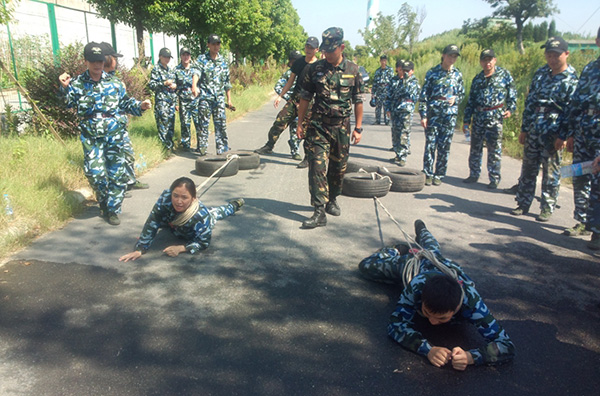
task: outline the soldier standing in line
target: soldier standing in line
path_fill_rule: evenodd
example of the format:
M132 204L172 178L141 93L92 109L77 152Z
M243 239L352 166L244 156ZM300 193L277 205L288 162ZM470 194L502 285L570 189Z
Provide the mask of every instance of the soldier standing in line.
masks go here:
M434 67L427 72L420 96L419 111L421 118L421 124L425 130L426 143L423 161L423 171L426 175L426 185L433 185L438 186L442 184L442 179L446 173L449 154L458 112L458 106L464 96L464 88L462 74L454 65L460 53L457 45L448 45L443 50L441 64Z
M462 181L466 183L474 183L478 181L481 170L484 141L487 148L487 165L489 180L488 189L496 189L501 179L502 133L503 119L510 117L516 108L517 94L513 79L510 73L505 69L496 65L496 58L493 49L484 49L480 55L480 64L483 70L473 78L469 98L464 113L464 128L471 129L471 136L469 162L470 176Z
M405 166L407 157L410 150L410 135L412 118L416 103L421 89L418 82L417 78L413 76L414 66L414 62L399 60L396 63L396 71L398 75L393 77L388 86L385 102L385 110L392 123L392 142L394 151L396 155L391 161L400 166Z
M174 134L175 110L177 97L176 92L175 75L172 69L168 65L172 57L171 52L168 48L162 48L159 52L159 63L152 69L149 83L149 87L155 94L155 106L154 111L158 132L158 137L167 151L171 151L174 149L173 138Z
M149 185L147 183L143 183L138 180L135 173L135 154L126 125L123 131L124 152L126 163L126 170L130 180L127 183L127 190L136 189L148 189ZM118 63L117 59L123 55L115 51L111 44L105 42L100 43L105 56L104 70L109 76L117 78L116 75L116 68ZM125 192L125 198L130 197L131 193Z
M380 67L375 72L372 87L372 93L371 91L372 98L375 98L375 113L376 119L373 125L377 125L381 124L381 114L383 109L385 126L389 124L389 120L387 114L384 109L384 104L387 87L394 75L393 69L386 64L388 60L386 55L382 55L380 58Z
M125 113L141 116L142 111L151 108L151 102L147 100L140 102L128 96L124 85L118 78L110 76L103 71L105 59L101 44L90 41L84 48L84 57L88 69L73 80L67 72L59 76L60 88L59 92L68 108L75 107L80 120L79 125L84 155L84 173L95 192L102 216L112 225L120 225L119 216L128 178L126 166L125 144L123 138L124 131L128 121Z
M545 48L545 56L547 64L538 69L534 75L525 104L519 141L524 147L522 166L516 198L518 206L509 213L518 216L528 213L535 194L537 175L542 165L541 211L536 220L544 222L549 220L555 208L560 186L560 166L562 153L569 127L568 123L569 119L568 109L578 81L575 69L566 62L569 54L567 42L559 36L549 38L541 48Z
M179 98L179 114L181 130L181 147L185 150L191 150L191 123L193 119L196 130L200 130L200 123L198 111L198 98L194 96L192 92L193 76L199 73L197 68L191 63L191 51L187 48L183 47L180 51L180 63L174 68L175 78L175 82L177 86L177 94Z
M208 52L199 56L196 63L199 73L198 77L194 75L192 89L195 97L200 95L198 109L201 129L197 132L198 139L196 152L201 156L206 155L208 146L209 124L211 115L212 115L215 132L216 153L221 154L230 150L226 129L226 116L225 107L233 108L230 91L231 89L229 67L224 57L219 54L221 46L221 38L215 34L211 34L208 39Z
M281 100L288 92L292 92L289 99L277 116L268 134L268 141L264 146L254 151L262 155L271 153L280 135L290 123L297 119L298 113L298 107L300 100L300 86L299 82L302 81L302 74L306 66L317 61L316 54L320 43L316 37L310 36L305 43L305 56L296 60L292 65L290 77L274 102L275 109L277 108ZM306 158L297 166L300 168L306 168L308 164ZM311 117L304 117L306 122Z
M585 66L582 72L576 89L572 99L570 110L570 128L567 130L575 135L569 136L567 142L567 150L573 151L573 164L592 160L600 154L600 57ZM582 175L573 178L575 210L574 217L578 223L574 226L565 230L564 234L569 236L586 235L591 230L593 234L588 246L591 250L600 250L600 218L594 218L595 212L590 210L591 202L600 202L600 177L591 175ZM600 28L596 40L596 45L600 47Z
M314 97L313 114L306 131L305 148L309 164L309 188L311 196L311 203L315 208L313 216L303 222L303 228L313 228L327 225L326 212L334 216L339 216L341 212L336 199L341 193L343 177L346 169L350 143L358 144L361 140L363 111L362 92L362 78L358 66L344 57L343 30L337 26L325 30L320 49L326 57L308 66L301 84L301 99L299 104L297 133L299 138L304 138L303 122L310 100ZM352 111L352 104L354 104L356 126L351 133L350 118Z

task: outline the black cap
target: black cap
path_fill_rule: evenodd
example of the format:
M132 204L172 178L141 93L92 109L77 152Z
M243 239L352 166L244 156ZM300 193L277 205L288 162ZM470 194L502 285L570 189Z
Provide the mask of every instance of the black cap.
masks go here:
M210 44L217 43L221 43L221 37L216 34L211 34L208 38L208 43Z
M343 29L340 27L331 27L323 32L322 37L322 42L320 48L321 51L332 52L336 49L343 44Z
M103 52L104 50L104 55L108 56L119 57L123 57L123 55L119 53L116 52L112 46L112 45L107 42L103 42L99 44L101 45Z
M458 45L452 44L447 46L443 49L443 54L445 55L449 55L456 54L460 56L460 53Z
M307 40L305 44L310 46L313 48L318 49L319 47L319 40L316 38L318 37L310 36Z
M184 54L185 53L190 54L191 56L191 51L186 47L182 47L180 50L180 56Z
M555 37L551 37L539 48L544 48L546 52L547 51L562 53L568 51L568 44L562 37L558 36L553 36Z
M105 61L105 54L103 50L103 46L101 44L94 42L89 42L84 48L84 60L92 62Z
M288 58L289 61L294 61L298 59L303 57L303 56L300 51L295 50L291 50L293 51L290 51Z
M171 52L168 48L164 47L166 48L162 48L159 52L159 56L168 57L168 58L172 58Z
M385 55L381 55L380 58L380 60L384 60L383 59L387 60L387 58L388 60L387 55L383 54Z
M480 60L482 60L487 57L495 58L495 54L493 49L486 49L482 51L480 55Z
M403 70L406 71L414 70L414 63L411 61L404 61Z

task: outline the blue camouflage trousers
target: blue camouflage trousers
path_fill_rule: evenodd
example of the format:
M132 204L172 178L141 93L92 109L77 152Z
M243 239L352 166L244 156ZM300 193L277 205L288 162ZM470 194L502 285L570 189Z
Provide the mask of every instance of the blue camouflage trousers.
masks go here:
M157 100L155 103L154 113L158 131L158 136L164 147L169 150L173 148L174 125L175 121L175 101Z
M191 148L191 124L193 119L196 130L200 130L200 123L198 107L198 102L197 98L192 100L180 100L179 113L180 122L181 130L181 146L184 148Z
M215 141L217 154L220 154L229 150L227 133L226 130L226 121L225 104L224 100L211 100L201 99L198 103L198 110L200 125L201 129L197 129L197 147L201 152L206 152L208 147L209 126L210 118L212 117L215 130Z
M457 115L453 114L434 114L429 118L425 134L426 140L423 161L423 170L426 176L430 177L434 176L441 179L446 175L450 148L456 123ZM435 162L435 172L434 169L434 160Z
M518 190L515 200L517 201L518 206L528 210L530 207L535 195L536 183L540 167L542 165L541 203L541 210L553 212L555 208L559 192L560 184L560 167L562 152L554 150L554 139L551 137L540 136L534 133L528 133L524 148L524 152Z
M410 137L412 117L412 113L405 112L391 113L391 122L392 126L391 130L392 138L392 146L397 158L401 160L406 160L410 150Z
M388 121L387 114L384 109L385 95L383 94L381 95L377 95L375 98L376 105L375 108L376 123L380 123L381 119L381 114L383 111L383 115L385 124L388 124Z
M479 178L481 171L484 142L487 148L487 167L489 180L499 185L501 178L502 137L502 122L491 121L484 124L474 123L472 128L469 159L470 177Z
M93 189L101 209L105 209L109 212L119 214L121 211L121 207L127 183L129 179L127 164L126 144L121 133L113 135L98 137L86 137L82 134L80 138L82 143L84 158L84 173Z
M401 244L395 246L383 248L362 260L359 264L359 269L362 276L369 280L383 283L396 284L403 286L403 273L404 267L408 260L412 257L412 253L408 252L409 247L405 244ZM422 228L419 235L416 236L416 241L424 249L432 251L442 262L443 258L440 251L440 245L428 229Z
M600 188L598 177L589 174L573 177L574 201L575 206L574 213L574 217L576 221L583 223L587 223L588 217L588 211L590 207L590 201L594 194L596 201L600 196L600 191L597 189ZM574 140L573 163L577 163L594 160L600 153L600 140L586 136L584 137L581 133L577 133Z
M306 133L304 148L309 165L308 175L309 179L309 189L311 196L311 206L323 206L341 194L343 178L346 170L350 143L350 117L341 120L339 124L331 125L318 121L311 120Z
M127 184L135 184L137 180L135 172L135 153L127 130L123 130L123 155L125 159L125 163L124 165L126 174L128 179Z

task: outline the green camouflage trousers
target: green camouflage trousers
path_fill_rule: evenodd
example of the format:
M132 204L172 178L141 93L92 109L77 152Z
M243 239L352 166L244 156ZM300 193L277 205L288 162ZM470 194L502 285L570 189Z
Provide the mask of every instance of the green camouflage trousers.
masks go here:
M84 158L84 173L95 192L97 200L102 208L106 208L108 212L119 214L121 211L121 207L127 183L129 179L127 168L126 142L124 142L123 135L119 134L94 138L81 136Z
M339 119L341 122L334 125L326 124L320 120L311 120L306 133L304 148L309 164L309 189L311 196L311 206L323 206L341 194L343 177L346 171L350 141L350 118Z
M290 151L292 155L299 153L299 146L300 140L297 138L296 131L299 101L291 98L284 106L277 116L268 134L268 142L265 144L272 149L285 129L289 126L290 138L288 141L290 147ZM311 113L312 101L311 101L304 119L305 130L311 117Z

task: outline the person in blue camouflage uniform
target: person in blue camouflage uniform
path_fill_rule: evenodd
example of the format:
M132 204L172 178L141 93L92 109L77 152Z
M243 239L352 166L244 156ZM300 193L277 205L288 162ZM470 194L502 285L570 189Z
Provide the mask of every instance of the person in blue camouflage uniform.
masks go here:
M127 128L127 125L123 131L124 153L126 161L125 164L126 170L129 180L127 183L127 190L136 189L149 189L149 184L140 182L137 178L135 171L135 154ZM118 58L124 56L121 54L116 52L110 43L102 42L100 44L105 55L104 71L111 77L116 76L116 69L118 62ZM125 198L129 197L131 194L126 191Z
M210 208L201 203L196 196L196 187L193 181L186 177L181 177L173 182L170 188L163 191L153 208L145 224L135 247L134 251L120 257L120 261L136 260L149 249L160 228L170 228L175 236L186 241L184 245L174 245L166 248L162 251L170 256L175 257L182 253L187 252L193 255L199 251L207 249L210 243L213 229L218 221L234 214L243 206L244 200L240 198L231 201L226 205Z
M374 124L381 124L381 113L383 112L385 125L389 124L388 116L384 108L385 99L388 85L394 76L394 72L392 68L387 65L388 60L386 55L382 55L380 58L380 67L375 71L372 86L372 93L371 91L372 98L375 98L375 115L376 119Z
M200 128L200 123L198 109L198 98L194 96L192 90L193 80L193 76L198 74L199 72L191 61L191 53L189 49L184 47L180 51L180 63L174 68L175 80L177 87L176 91L179 99L179 115L181 130L181 147L185 150L191 150L191 122L193 121L197 132Z
M129 177L127 173L126 145L124 137L128 120L126 114L141 115L142 111L150 108L151 104L149 100L142 102L128 96L124 85L119 79L104 72L105 56L100 43L90 42L84 48L84 56L88 69L72 81L70 74L64 73L59 77L60 86L59 93L67 108L76 108L84 155L84 172L95 193L103 217L112 225L119 225L121 221L118 217Z
M392 123L392 142L394 151L396 155L392 161L401 166L405 166L407 157L410 150L410 135L412 118L416 103L421 89L418 82L417 78L413 76L414 65L413 62L400 60L396 62L396 68L397 76L393 77L388 86L385 102L385 110Z
M315 208L313 216L302 223L304 228L314 228L327 225L326 213L336 216L342 214L336 199L341 193L343 178L346 170L350 143L357 144L361 141L363 109L362 95L363 91L362 86L363 81L358 66L344 57L343 29L333 26L324 32L320 49L325 58L307 66L301 85L301 99L299 104L297 134L299 138L305 137L303 123L310 101L314 98L312 109L312 116L306 130L305 149L309 165L309 189L311 197L311 203ZM353 103L356 126L352 133L350 127L350 117L352 112Z
M404 284L403 271L416 252L405 245L383 248L360 262L359 267L361 275L369 280L403 286L403 290L395 310L391 316L387 334L406 349L426 357L435 367L441 367L450 362L455 370L465 370L468 365L491 365L504 363L513 359L515 351L514 345L507 333L491 313L476 290L474 283L464 272L458 264L444 257L439 244L420 219L415 222L416 241L422 248L431 252L440 263L456 275L456 278L444 273L426 257L420 257L418 264L418 272L408 284ZM457 346L452 349L432 345L415 327L415 319L417 315L425 318L433 325L463 320L473 324L486 342L487 346L466 351Z
M488 189L496 189L501 179L502 133L503 119L510 117L516 108L517 94L513 78L507 70L496 65L496 57L493 49L484 49L480 55L480 64L483 70L473 78L469 98L463 116L464 127L472 130L471 136L469 161L470 176L462 181L468 183L475 183L479 178L481 169L484 142L487 148L487 167L489 180Z
M149 87L155 94L155 104L154 113L158 131L158 136L166 150L171 151L174 149L173 138L174 134L175 112L177 101L175 78L175 73L168 65L172 57L171 52L168 48L162 48L159 52L159 63L152 69L150 77Z
M425 130L426 141L423 160L423 171L426 175L426 185L441 185L443 178L446 174L449 154L458 112L458 106L464 96L464 87L462 74L454 65L460 53L457 45L448 45L443 50L441 64L434 67L427 72L419 100L419 111L421 119L421 124Z
M573 95L569 112L570 127L567 136L567 149L573 152L573 163L577 163L594 160L600 153L600 57L585 66L582 72L576 89ZM591 208L593 201L597 204L600 199L600 178L596 175L583 175L573 178L574 198L575 207L574 218L578 223L574 226L565 230L565 234L570 236L581 235L586 235L593 231L592 238L588 245L591 249L600 250L600 217ZM595 43L600 47L600 28Z
M294 90L296 82L296 78L294 77L291 87L286 93L282 95L283 88L285 87L292 74L292 70L288 68L282 75L276 83L274 87L274 91L283 98L286 102L290 102L290 95ZM297 116L289 123L290 140L289 138L288 143L290 147L290 153L293 159L298 160L302 159L299 152L299 145L300 141L296 136ZM291 67L296 60L302 58L302 54L299 51L295 50L290 53L287 66Z
M600 194L598 186L600 179L600 154L593 160L593 171L594 175L592 181L592 188L589 203L589 207L587 211L587 217L586 228L592 231L592 237L588 244L588 248L595 250L600 250ZM597 45L600 46L599 40L597 40ZM599 35L600 37L600 30Z
M211 115L212 115L215 132L216 153L220 154L229 151L228 139L226 129L226 107L233 108L230 93L231 89L229 67L224 57L219 54L221 46L221 39L217 34L211 34L208 39L208 51L197 58L196 65L199 71L199 77L194 76L194 83L192 87L195 96L200 96L198 108L201 128L198 134L197 153L205 156L208 146L209 124Z
M567 44L562 37L557 36L549 38L541 48L545 48L545 56L547 64L538 69L534 75L525 104L522 119L521 132L519 136L519 142L524 145L522 167L516 199L518 206L510 212L516 216L527 214L534 198L537 176L542 165L541 211L535 220L542 221L548 221L554 211L559 192L560 182L560 166L563 148L569 127L568 109L578 81L575 69L567 63L569 53Z

